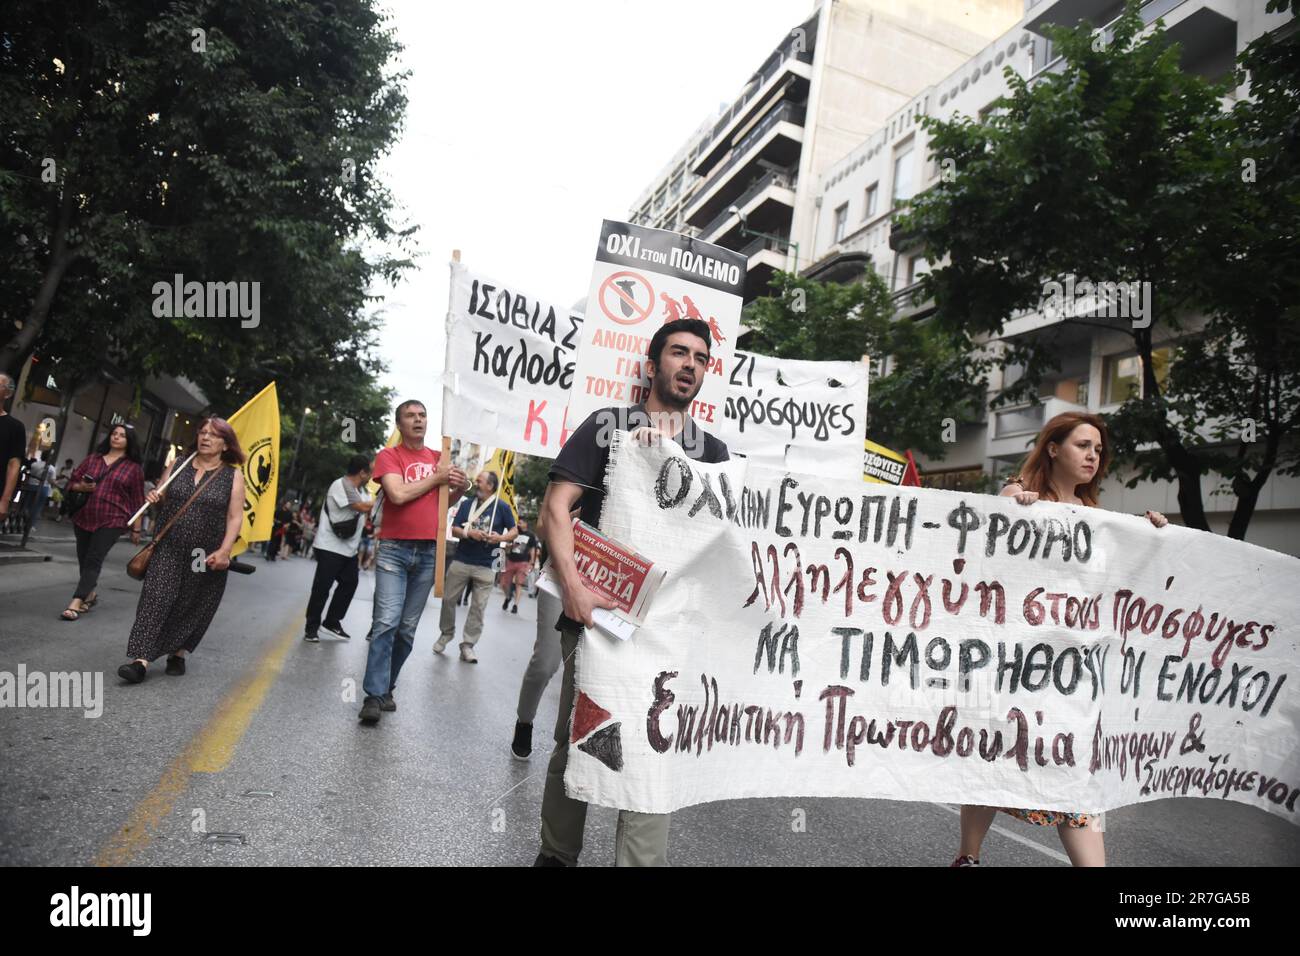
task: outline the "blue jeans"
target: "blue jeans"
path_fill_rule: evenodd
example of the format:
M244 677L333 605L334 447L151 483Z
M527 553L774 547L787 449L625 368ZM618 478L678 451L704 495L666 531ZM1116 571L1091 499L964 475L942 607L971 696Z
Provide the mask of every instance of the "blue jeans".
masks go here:
M393 690L403 664L413 648L415 632L434 582L436 557L435 541L431 540L404 540L382 539L377 542L372 634L363 686L366 696L382 697Z

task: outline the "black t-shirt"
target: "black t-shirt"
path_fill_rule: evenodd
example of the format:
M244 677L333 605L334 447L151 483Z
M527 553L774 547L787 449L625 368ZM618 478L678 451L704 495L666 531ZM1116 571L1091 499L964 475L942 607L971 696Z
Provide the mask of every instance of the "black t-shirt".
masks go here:
M20 462L26 460L26 433L24 425L11 414L0 415L0 492L2 494L11 459L17 458Z
M520 531L507 552L507 560L515 562L529 560L531 550L537 546L537 538L531 531Z
M605 475L609 458L609 444L615 430L629 430L641 427L651 427L652 423L643 404L632 406L611 406L592 413L573 433L560 451L549 472L550 481L565 481L580 485L584 490L580 499L581 521L598 528L605 494ZM682 447L689 458L706 463L716 463L730 460L726 444L698 427L693 419L687 418L685 428L673 439Z
M653 427L643 404L633 406L611 406L592 413L569 438L560 451L549 472L549 480L571 482L582 486L584 490L580 499L581 521L598 528L605 495L605 476L609 459L609 443L615 430L629 430L640 427ZM687 418L685 427L674 439L691 459L711 464L730 460L726 444L697 426L692 419ZM561 614L556 626L556 630L580 630L582 625Z

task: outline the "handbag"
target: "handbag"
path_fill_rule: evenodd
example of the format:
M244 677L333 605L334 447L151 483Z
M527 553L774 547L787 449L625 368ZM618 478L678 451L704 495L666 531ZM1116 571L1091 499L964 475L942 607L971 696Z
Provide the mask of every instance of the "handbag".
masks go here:
M205 486L211 481L210 477L203 477L190 497L163 527L151 542L147 545L130 560L127 566L128 573L132 578L140 580L145 577L155 546L162 540L175 522L196 499ZM217 469L213 469L209 474L214 476Z
M353 512L352 517L341 521L335 521L329 516L330 501L327 494L325 502L326 516L329 520L331 530L341 541L349 541L356 531L362 516L360 512Z
M94 492L76 491L66 491L60 509L60 514L66 517L72 517L88 503ZM99 477L94 480L97 487L127 458L123 455Z

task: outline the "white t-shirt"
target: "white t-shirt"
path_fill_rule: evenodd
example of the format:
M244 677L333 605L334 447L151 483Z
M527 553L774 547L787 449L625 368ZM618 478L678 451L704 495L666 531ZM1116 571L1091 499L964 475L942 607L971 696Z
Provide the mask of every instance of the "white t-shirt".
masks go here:
M366 518L366 514L349 509L348 504L372 500L366 488L357 489L345 478L339 478L330 486L321 510L314 543L315 550L332 552L353 558L357 553ZM358 520L356 529L350 538L342 539L334 533L331 522L341 522L349 520L355 516Z

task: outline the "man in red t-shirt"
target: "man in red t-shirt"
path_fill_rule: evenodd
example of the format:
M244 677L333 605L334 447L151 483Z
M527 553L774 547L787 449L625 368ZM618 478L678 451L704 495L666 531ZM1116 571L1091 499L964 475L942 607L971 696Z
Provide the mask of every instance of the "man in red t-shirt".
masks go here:
M434 581L437 542L442 532L437 488L447 484L451 502L459 499L469 485L465 474L424 444L428 413L420 401L405 401L396 408L396 423L403 440L397 445L380 450L371 473L381 485L383 500L377 540L372 632L363 687L366 695L358 718L366 724L378 723L382 712L397 709L392 694L401 667L413 648L414 635Z

